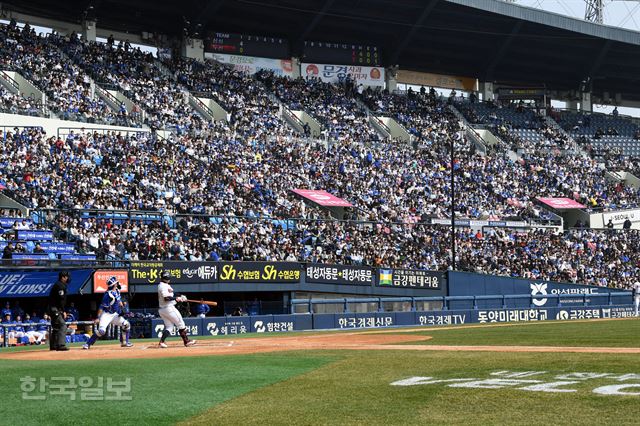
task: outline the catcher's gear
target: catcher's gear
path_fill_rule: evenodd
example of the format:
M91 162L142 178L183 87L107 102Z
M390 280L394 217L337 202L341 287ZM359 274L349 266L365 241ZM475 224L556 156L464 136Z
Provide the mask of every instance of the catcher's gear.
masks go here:
M118 280L117 277L113 276L107 280L107 285L109 289L115 289L119 290L121 289L121 285Z

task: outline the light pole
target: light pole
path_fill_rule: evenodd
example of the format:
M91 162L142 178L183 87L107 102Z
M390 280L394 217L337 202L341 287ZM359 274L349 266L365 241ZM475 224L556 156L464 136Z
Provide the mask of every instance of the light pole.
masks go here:
M454 142L455 142L453 137L449 137L450 141L451 167L451 251L452 257L451 262L452 270L456 270L456 252L455 229L455 182L454 165L455 153Z

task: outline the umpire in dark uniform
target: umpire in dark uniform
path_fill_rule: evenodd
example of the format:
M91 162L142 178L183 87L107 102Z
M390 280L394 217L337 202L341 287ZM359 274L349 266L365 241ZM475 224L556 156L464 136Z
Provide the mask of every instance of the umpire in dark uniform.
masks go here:
M67 285L71 282L71 277L69 271L61 271L58 280L53 286L50 292L49 299L49 308L51 320L50 350L64 351L70 350L65 344L66 330L65 317L65 312L67 293Z

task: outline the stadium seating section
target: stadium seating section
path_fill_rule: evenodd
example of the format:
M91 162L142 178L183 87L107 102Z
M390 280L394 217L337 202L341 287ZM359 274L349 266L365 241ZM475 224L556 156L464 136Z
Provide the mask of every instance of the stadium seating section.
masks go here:
M617 145L623 151L605 150L606 164L610 171L622 163L627 170L638 174L637 143L638 127L623 118L591 116L563 113L555 120L523 105L448 101L431 92L396 94L357 88L351 83L332 85L313 79L289 79L264 72L251 77L215 62L178 59L164 63L138 50L53 36L39 37L33 31L4 26L0 28L1 67L19 72L47 94L46 108L64 119L141 126L141 132L79 132L51 136L39 128L20 128L4 130L0 166L0 183L18 200L34 211L28 237L23 239L10 221L23 219L6 215L2 243L19 242L25 254L36 260L36 243L47 257L89 259L280 260L374 265L445 270L450 266L450 229L429 223L432 218L449 218L451 201L450 170L455 170L457 216L474 219L524 220L545 225L553 216L534 202L537 196L571 197L593 209L612 210L639 206L639 190L607 179L598 145ZM539 279L566 280L602 285L626 285L638 271L640 234L636 231L610 232L580 229L563 232L488 229L483 233L460 228L457 232L458 266L466 270ZM342 222L333 220L328 211L305 203L290 193L293 188L323 189L352 203ZM493 129L502 142L481 154L465 136L452 104L471 122ZM296 133L280 116L281 105L308 113L319 122L324 132L320 140ZM415 138L413 144L383 138L369 122L370 114L391 116ZM229 112L229 120L210 122L189 104L189 94L214 100ZM34 115L40 111L36 102L1 89L2 111ZM124 93L137 107L113 110L94 91L95 85ZM153 129L166 129L171 135L163 138ZM457 159L451 164L450 145L454 145Z

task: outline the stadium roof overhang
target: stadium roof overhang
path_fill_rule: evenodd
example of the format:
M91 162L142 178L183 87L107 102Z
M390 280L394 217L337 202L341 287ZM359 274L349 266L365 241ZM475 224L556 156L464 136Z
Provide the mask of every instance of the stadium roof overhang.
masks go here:
M543 11L494 0L183 0L179 2L150 0L66 0L62 2L46 0L4 0L3 5L17 11L64 21L73 20L80 21L90 5L100 28L133 33L149 32L180 36L184 27L183 15L191 24L200 23L208 30L286 37L290 41L293 55L299 56L303 40L363 43L382 47L385 66L399 64L401 68L474 77L484 81L534 85L543 85L554 90L576 90L586 78L590 77L594 95L622 93L626 99L640 100L640 33L591 23Z

